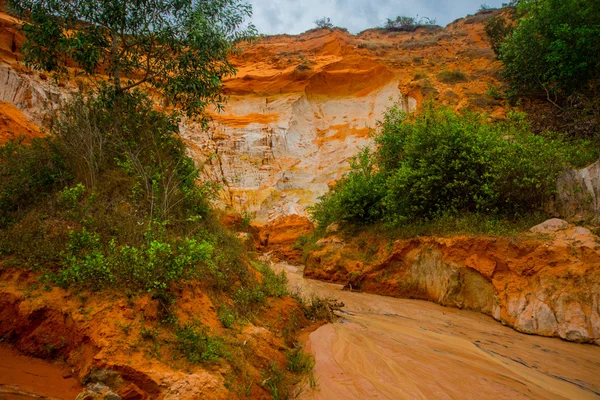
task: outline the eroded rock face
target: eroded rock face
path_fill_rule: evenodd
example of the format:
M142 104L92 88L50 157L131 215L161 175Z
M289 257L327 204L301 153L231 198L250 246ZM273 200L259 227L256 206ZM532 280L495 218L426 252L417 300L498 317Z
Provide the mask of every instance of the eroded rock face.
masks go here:
M307 277L346 283L348 289L393 296L426 299L444 305L473 310L487 314L521 332L546 336L556 336L570 341L600 343L600 312L599 308L600 286L600 239L585 228L568 226L554 229L554 233L546 232L550 239L542 239L532 236L518 239L480 237L424 238L396 241L389 250L384 244L378 247L375 254L366 254L365 245L358 242L362 239L331 240L336 237L322 239L317 244L317 249L309 253L305 271ZM553 222L544 226L557 226Z
M564 218L580 221L585 220L594 220L600 223L600 160L584 169L576 170L570 170L564 173L558 178L557 185L557 192L555 201L551 208L554 212Z
M274 258L281 259L293 264L300 264L302 260L302 248L295 245L299 237L309 235L313 232L314 226L308 218L298 215L290 215L288 216L279 218L266 225L257 226L258 236L258 249L262 252L271 252Z
M305 209L326 192L330 183L340 178L349 168L349 161L362 147L372 144L370 130L376 127L386 108L398 100L405 111L415 110L427 96L457 109L466 107L483 110L495 116L503 116L502 105L484 96L488 84L497 85L496 72L500 66L486 40L482 20L459 20L442 29L418 29L414 32L385 33L375 29L354 36L342 30L313 30L297 36L280 35L263 38L232 59L238 70L238 74L225 82L225 91L230 97L223 113L214 113L214 129L206 133L191 123L185 123L182 132L195 159L204 164L206 175L224 184L221 203L238 211L246 210L254 214L257 221L267 223L282 215L305 214ZM445 81L437 75L443 70L457 70L465 72L466 79L459 84Z
M249 211L260 223L267 223L282 215L305 214L305 209L326 192L330 183L340 178L349 168L349 160L362 147L372 143L370 132L382 118L385 109L398 100L405 111L415 110L427 97L457 109L468 108L483 111L495 117L504 116L503 105L485 95L488 85L497 86L500 65L487 42L482 23L494 13L490 12L457 20L444 28L420 28L412 32L384 32L380 30L368 30L356 36L342 30L313 30L297 36L281 35L262 38L231 58L239 73L225 80L225 92L229 97L223 113L213 112L214 126L208 133L189 120L181 124L181 132L193 157L204 166L206 176L222 184L221 204L237 211ZM24 40L17 28L20 22L0 12L0 99L15 106L37 125L43 124L47 111L56 107L68 96L72 88L54 86L46 75L27 70L21 63L20 49ZM443 70L461 71L466 78L459 83L446 81L439 75ZM85 79L76 78L66 86L87 86ZM0 116L4 114L0 104Z
M33 122L41 125L47 114L61 104L68 95L66 88L62 90L40 79L38 75L19 73L18 70L10 66L0 66L0 100L7 102L12 104L25 113Z
M37 285L38 277L27 271L4 269L0 264L0 338L23 354L41 358L63 360L76 379L86 385L79 399L139 400L148 399L229 399L234 391L224 383L234 375L233 369L224 361L217 367L185 362L185 357L170 345L175 342L174 329L164 327L158 314L158 301L149 295L128 299L124 296L81 292L76 295L67 290L55 288L47 292ZM259 385L261 376L259 367L275 362L283 364L285 347L280 334L293 314L299 326L305 327L309 324L294 299L283 297L269 300L255 321L266 321L263 326L250 323L230 338L244 344L246 354L251 355L247 360L234 365L245 370L249 380L244 389L250 391L249 398L267 398L266 389ZM175 315L182 324L199 324L214 333L224 336L229 334L218 320L216 308L202 286L196 283L183 287L175 307ZM158 354L146 351L151 344ZM142 335L142 329L151 332L150 337Z
M28 70L22 64L20 51L25 39L19 30L20 22L0 11L0 144L12 138L24 137L26 139L42 135L40 128L50 116L49 112L56 109L69 95L72 90L65 87L60 88L49 81L46 75Z

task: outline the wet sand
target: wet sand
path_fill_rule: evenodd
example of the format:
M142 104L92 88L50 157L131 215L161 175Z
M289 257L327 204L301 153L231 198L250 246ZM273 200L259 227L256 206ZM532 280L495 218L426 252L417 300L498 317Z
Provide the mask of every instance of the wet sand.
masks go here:
M72 376L66 367L22 355L5 344L0 344L0 400L45 399L58 399L71 400L75 399L82 389L78 381Z
M286 268L291 287L300 287L303 292L334 297L345 303L342 318L336 323L323 326L310 335L308 345L316 360L315 372L318 382L317 390L303 389L301 399L578 399L600 399L600 347L566 342L559 339L521 334L480 313L448 308L424 301L400 299L342 291L341 286L303 279L298 268L286 265L279 265Z

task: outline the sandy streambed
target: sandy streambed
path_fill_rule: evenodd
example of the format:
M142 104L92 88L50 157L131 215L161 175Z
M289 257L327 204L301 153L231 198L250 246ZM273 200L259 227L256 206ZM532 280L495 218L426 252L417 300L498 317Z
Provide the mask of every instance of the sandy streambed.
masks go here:
M299 268L279 263L279 268L286 268L291 286L301 287L303 292L335 297L345 304L343 316L338 322L321 327L310 335L308 345L316 359L315 375L318 379L317 390L304 389L301 398L306 399L525 399L600 399L600 347L567 342L557 339L521 334L487 316L478 313L445 307L423 301L399 299L374 295L341 291L341 286L304 279Z

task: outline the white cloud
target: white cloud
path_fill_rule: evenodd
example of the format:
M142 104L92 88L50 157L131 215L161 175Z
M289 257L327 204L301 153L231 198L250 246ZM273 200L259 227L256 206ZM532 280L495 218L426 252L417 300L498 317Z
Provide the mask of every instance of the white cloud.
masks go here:
M380 0L376 2L365 0L246 0L253 5L254 15L252 21L257 27L260 33L271 34L283 33L294 34L300 33L315 27L314 20L323 17L330 17L334 25L347 28L350 32L354 33L383 24L387 18L394 18L399 15L427 17L436 19L438 24L443 26L458 18L475 13L482 4L482 0L426 0L416 1ZM487 0L486 5L497 7L508 0Z

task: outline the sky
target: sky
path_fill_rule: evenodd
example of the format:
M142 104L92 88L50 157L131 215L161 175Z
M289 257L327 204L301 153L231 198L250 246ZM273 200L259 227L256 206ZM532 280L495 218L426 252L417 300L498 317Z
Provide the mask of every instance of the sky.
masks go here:
M438 25L444 26L458 18L475 13L484 4L494 8L509 0L379 0L375 1L361 0L247 0L253 7L254 14L252 20L260 34L277 34L282 33L297 34L315 27L315 20L324 17L329 17L335 26L346 28L352 33L357 33L363 30L383 25L387 18L394 18L399 15L435 18Z

